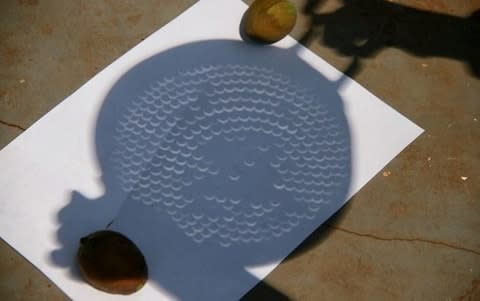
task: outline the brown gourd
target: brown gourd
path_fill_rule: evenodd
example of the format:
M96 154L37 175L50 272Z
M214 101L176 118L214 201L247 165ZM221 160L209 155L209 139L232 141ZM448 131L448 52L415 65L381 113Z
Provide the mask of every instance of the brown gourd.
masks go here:
M108 230L103 230L92 233L80 239L80 245L77 254L77 261L81 274L88 283L94 287L105 292L116 294L131 294L142 288L148 279L148 269L143 255L136 245L129 239L120 233Z

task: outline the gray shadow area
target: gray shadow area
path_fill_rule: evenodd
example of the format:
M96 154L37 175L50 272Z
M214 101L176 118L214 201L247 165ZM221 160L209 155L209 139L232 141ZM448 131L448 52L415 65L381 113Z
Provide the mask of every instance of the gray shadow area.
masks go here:
M99 114L96 132L96 149L106 193L100 199L90 200L73 191L70 204L59 212L60 229L57 236L63 247L52 252L52 259L55 264L71 268L75 277L74 257L79 238L89 232L103 228L112 220L111 229L124 233L136 243L144 253L149 267L151 282L180 300L221 300L238 299L246 293L245 287L252 287L260 281L247 271L247 267L268 264L283 259L316 229L341 207L345 200L351 181L351 152L349 128L337 90L338 83L329 81L299 58L293 50L226 40L213 40L183 45L158 54L140 63L121 77L107 95Z
M472 3L465 3L465 7L470 7L471 13L467 16L459 16L431 11L421 10L392 1L380 0L361 1L357 0L342 0L338 8L330 12L319 13L320 9L328 2L324 0L306 0L301 11L309 18L309 24L306 32L298 41L305 45L309 45L313 42L317 42L336 51L338 54L360 60L374 57L387 48L396 48L418 57L439 57L453 59L464 63L469 73L476 78L480 78L480 10ZM348 75L354 78L361 70L364 64L359 64L359 67ZM433 4L427 3L426 7L434 8Z

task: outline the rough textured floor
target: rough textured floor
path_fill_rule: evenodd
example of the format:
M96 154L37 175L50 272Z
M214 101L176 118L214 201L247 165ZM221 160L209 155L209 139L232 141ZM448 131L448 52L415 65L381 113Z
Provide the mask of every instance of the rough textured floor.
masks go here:
M254 300L480 300L480 14L470 17L480 6L479 0L383 0L358 1L352 0L304 1L296 0L300 15L292 35L340 70L349 70L349 74L370 91L425 129L424 133L360 191L346 207L317 231L295 252L244 299ZM4 146L100 70L190 6L195 1L127 0L77 1L49 0L5 0L0 2L0 147ZM0 300L65 300L66 296L30 264L0 240ZM355 57L359 63L355 68L349 68Z

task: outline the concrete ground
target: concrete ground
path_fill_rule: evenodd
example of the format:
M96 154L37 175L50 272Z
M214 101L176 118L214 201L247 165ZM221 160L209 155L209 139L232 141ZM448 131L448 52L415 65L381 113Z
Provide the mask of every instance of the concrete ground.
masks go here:
M340 70L349 70L349 74L370 91L425 129L425 133L416 140L360 191L346 207L319 229L293 254L259 285L246 296L249 300L480 300L480 16L470 17L480 6L479 0L373 0L367 1L341 0L296 0L300 15L292 35ZM2 0L0 4L0 147L4 146L100 70L193 4L193 0L164 1L160 0L126 1ZM5 243L0 240L0 300L66 300L66 296L44 276ZM355 57L358 61L356 68L348 68Z

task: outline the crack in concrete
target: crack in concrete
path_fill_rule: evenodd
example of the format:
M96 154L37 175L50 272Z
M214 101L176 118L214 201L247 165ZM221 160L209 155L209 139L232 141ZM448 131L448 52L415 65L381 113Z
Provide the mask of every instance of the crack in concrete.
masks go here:
M0 124L2 124L6 126L11 127L18 129L22 131L23 131L27 130L21 126L1 120L0 119Z
M411 238L383 237L372 234L366 233L362 233L335 226L329 224L325 224L326 227L339 231L353 235L382 241L390 241L413 242L419 242L442 246L454 249L471 253L480 256L480 251L475 250L445 242L420 238Z

